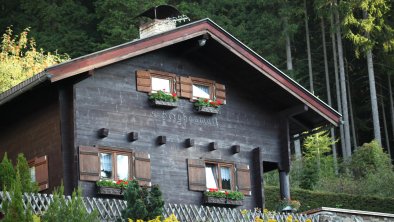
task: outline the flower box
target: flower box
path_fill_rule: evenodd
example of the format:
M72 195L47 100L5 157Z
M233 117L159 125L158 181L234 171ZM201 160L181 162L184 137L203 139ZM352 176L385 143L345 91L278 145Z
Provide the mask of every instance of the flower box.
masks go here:
M167 108L174 108L178 106L178 103L176 102L163 101L159 100L149 100L151 105L153 106Z
M198 106L197 106L195 106L195 108L198 113L209 114L217 114L219 112L220 108L218 107L215 108L215 107Z
M98 188L98 193L104 195L110 195L119 196L123 196L123 193L124 189L120 188L113 187L101 186L96 187Z
M233 200L226 198L220 198L216 197L204 196L204 204L214 205L229 206L242 206L243 204L243 200Z

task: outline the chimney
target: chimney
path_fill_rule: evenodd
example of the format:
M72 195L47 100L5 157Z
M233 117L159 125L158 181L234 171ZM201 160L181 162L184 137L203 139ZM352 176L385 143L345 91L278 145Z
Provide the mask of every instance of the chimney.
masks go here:
M139 28L140 38L144 38L164 32L171 30L176 28L176 23L181 21L190 20L186 15L181 15L179 11L174 7L169 5L160 5L149 9L137 16L138 17L145 17L149 18L149 21L141 24Z
M153 19L153 20L144 24L140 25L139 30L140 38L144 38L157 34L171 30L176 28L176 22L175 20L167 19Z

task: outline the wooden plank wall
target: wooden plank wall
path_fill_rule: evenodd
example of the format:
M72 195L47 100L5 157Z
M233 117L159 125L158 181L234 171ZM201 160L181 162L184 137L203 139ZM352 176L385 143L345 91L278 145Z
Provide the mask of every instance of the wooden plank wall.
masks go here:
M35 91L31 91L0 107L0 158L2 159L5 151L15 164L18 153L24 153L27 160L46 155L48 156L49 184L49 189L43 192L49 192L56 186L60 185L63 174L62 170L63 166L61 156L60 123L57 88L48 88L45 90L40 89Z
M257 147L261 148L263 159L274 162L279 162L280 155L279 128L277 115L265 104L256 103L256 96L260 98L264 95L246 93L244 89L248 87L237 81L233 81L233 77L245 73L234 73L229 65L212 66L203 61L198 61L181 56L169 50L164 49L157 52L151 53L95 70L94 75L74 85L75 129L75 150L81 145L95 145L110 146L147 152L151 153L152 184L159 184L164 194L165 202L170 203L201 204L202 192L188 191L187 166L187 158L194 158L220 159L253 166L252 150ZM149 95L136 91L135 71L139 69L152 69L170 72L178 75L199 77L213 80L226 86L227 104L223 106L219 114L211 116L204 116L194 113L192 109L193 104L188 100L180 99L178 108L166 110L150 107L147 101ZM95 186L93 182L79 182L87 196L95 196ZM101 128L109 128L109 136L103 139L97 138L97 131ZM132 142L127 141L128 132L139 132L139 140ZM256 206L256 201L250 197L246 197L244 208L252 208ZM157 136L167 136L167 143L163 145L157 145ZM184 144L189 137L195 140L195 146L187 149ZM240 145L242 151L236 155L231 152L231 145ZM219 150L209 151L208 144L212 142L218 142ZM255 189L260 186L251 186ZM252 190L253 195L257 190Z

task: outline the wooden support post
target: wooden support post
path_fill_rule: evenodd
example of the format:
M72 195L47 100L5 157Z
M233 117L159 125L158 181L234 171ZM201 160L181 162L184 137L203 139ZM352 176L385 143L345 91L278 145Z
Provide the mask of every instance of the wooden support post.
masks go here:
M288 172L279 170L280 187L280 192L281 200L285 199L290 200L290 189L289 176Z
M263 168L263 164L262 151L260 147L257 147L252 150L253 165L252 172L253 177L252 177L254 181L252 181L253 186L252 187L253 197L255 200L257 208L258 207L262 209L266 208L265 207L265 198L264 191L263 172L264 174Z

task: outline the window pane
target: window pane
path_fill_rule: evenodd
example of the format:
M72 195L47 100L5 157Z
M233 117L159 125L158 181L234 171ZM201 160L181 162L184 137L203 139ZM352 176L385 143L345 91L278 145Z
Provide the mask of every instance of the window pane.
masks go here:
M195 98L199 97L200 98L205 98L210 99L209 86L193 84L193 97Z
M34 182L36 182L35 167L31 167L30 170L31 181Z
M228 167L221 167L221 172L220 170L221 175L222 189L231 190L231 169Z
M217 175L216 166L214 165L206 165L206 184L207 188L213 188L217 189L218 188L217 181Z
M117 178L123 180L127 180L129 177L129 157L126 155L117 155Z
M156 91L161 90L166 92L168 93L172 92L170 90L170 80L166 79L156 78L157 77L152 77L152 91Z
M101 173L101 178L108 179L114 178L113 177L112 160L112 154L108 153L100 153L100 157Z

